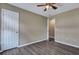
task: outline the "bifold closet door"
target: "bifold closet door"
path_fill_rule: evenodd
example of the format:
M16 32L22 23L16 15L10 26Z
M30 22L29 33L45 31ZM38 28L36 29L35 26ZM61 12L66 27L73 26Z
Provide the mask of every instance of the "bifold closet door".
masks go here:
M19 40L19 13L12 11L4 9L2 9L1 14L1 18L2 16L1 21L1 50L5 50L17 47L19 43L18 44Z

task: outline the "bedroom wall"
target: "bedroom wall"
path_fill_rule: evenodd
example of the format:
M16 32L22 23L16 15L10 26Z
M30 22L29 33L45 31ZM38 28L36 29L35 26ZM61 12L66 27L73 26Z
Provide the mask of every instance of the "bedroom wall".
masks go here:
M55 33L55 19L50 19L49 22L49 38L54 38L55 34L54 31Z
M55 41L61 43L65 44L79 48L79 8L75 9L74 9L70 11L66 12L56 15L55 14L56 24L55 37Z
M3 8L17 12L21 13L20 14L20 38L19 45L29 44L30 43L38 41L47 40L47 18L33 13L22 9L16 7L8 4L1 4L2 9Z
M0 51L1 49L1 3L0 5Z

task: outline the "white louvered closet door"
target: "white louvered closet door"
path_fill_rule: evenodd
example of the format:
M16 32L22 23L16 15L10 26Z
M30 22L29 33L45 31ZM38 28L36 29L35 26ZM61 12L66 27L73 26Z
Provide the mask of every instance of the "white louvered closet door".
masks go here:
M1 21L1 50L5 50L17 47L18 46L19 38L19 13L12 11L4 9L2 9L1 16L2 16Z

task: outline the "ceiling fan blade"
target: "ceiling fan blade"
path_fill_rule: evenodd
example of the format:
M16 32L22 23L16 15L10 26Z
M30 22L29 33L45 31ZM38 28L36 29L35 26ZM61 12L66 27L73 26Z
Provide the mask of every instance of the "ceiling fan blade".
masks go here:
M57 7L55 6L50 6L54 9L57 9Z
M38 7L45 6L47 5L37 5Z
M46 11L48 9L46 8L43 10Z
M50 6L55 5L56 5L56 3L51 3L48 5L52 5Z
M57 4L55 3L49 3L52 4Z

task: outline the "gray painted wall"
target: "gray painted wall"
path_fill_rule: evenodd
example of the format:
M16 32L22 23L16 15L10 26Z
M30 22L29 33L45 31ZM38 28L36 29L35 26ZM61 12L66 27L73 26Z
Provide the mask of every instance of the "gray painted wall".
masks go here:
M76 47L78 47L79 49L79 8L72 10L67 12L56 15L55 14L56 24L56 29L55 32L56 30L55 35L55 41L65 44L70 45Z
M55 23L54 22L55 20L53 18L49 20L49 38L54 38L55 34Z
M0 5L0 40L1 38L1 3ZM0 51L1 49L1 43L0 44ZM0 41L1 42L1 39Z
M22 45L27 44L33 42L42 40L46 40L47 38L47 18L33 13L19 8L13 6L8 4L1 4L1 7L5 9L6 9L13 11L21 13L20 14L20 38L19 45Z

